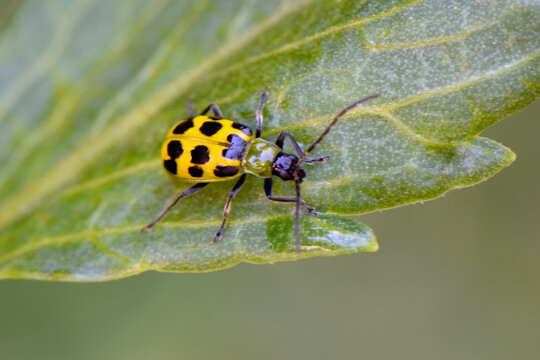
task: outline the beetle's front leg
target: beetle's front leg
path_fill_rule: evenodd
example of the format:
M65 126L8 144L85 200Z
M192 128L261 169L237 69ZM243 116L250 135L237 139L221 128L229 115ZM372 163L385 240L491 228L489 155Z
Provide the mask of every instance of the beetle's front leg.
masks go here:
M272 178L266 178L265 181L264 186L265 194L268 199L272 201L283 202L295 202L297 201L296 197L274 197L272 193L273 183L273 182ZM300 200L299 203L302 206L311 214L313 215L317 215L318 214L314 208L308 205L302 200Z

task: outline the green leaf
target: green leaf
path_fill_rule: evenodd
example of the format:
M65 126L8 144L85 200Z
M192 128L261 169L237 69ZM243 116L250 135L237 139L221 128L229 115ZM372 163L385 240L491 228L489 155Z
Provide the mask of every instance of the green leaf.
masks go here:
M349 216L435 198L446 191L482 182L512 162L515 156L508 148L477 135L490 125L533 101L539 94L540 6L537 1L428 0L422 1L231 0L153 1L27 1L0 29L0 278L31 278L65 280L98 280L118 278L150 269L168 271L207 271L231 266L241 261L261 263L378 249L372 231ZM231 183L216 183L182 202L150 234L138 232L187 184L174 184L160 168L159 149L169 127L187 115L186 104L190 98L199 110L211 102L218 104L225 116L255 127L254 111L263 87L268 87L271 95L266 105L263 137L274 140L279 132L287 130L306 148L340 110L362 96L380 92L381 96L350 111L337 125L312 155L330 155L328 164L308 166L303 198L325 215L302 217L302 253L294 253L293 205L269 202L264 196L261 179L250 177L234 201L230 220L221 243L212 242ZM275 194L294 195L291 185L276 180Z

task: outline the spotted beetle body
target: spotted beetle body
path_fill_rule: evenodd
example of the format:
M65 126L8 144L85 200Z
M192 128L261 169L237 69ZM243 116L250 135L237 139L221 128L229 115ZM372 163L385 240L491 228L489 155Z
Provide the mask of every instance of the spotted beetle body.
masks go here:
M255 136L250 128L235 121L215 116L202 116L191 117L181 121L172 127L162 147L161 155L162 163L168 174L179 180L191 182L212 182L227 181L241 176L244 172L242 161L245 155L249 142L253 140Z
M304 152L291 134L285 131L281 132L275 143L260 138L263 119L262 113L263 105L268 94L265 90L261 97L256 114L257 120L257 128L255 133L247 126L235 121L223 118L219 109L215 104L209 105L199 116L190 117L175 124L169 132L161 150L162 164L169 175L176 179L196 184L180 193L173 202L150 223L140 231L150 230L158 222L183 198L202 190L208 183L226 181L237 178L237 182L230 192L223 212L222 223L214 238L214 242L221 238L230 212L232 199L242 186L247 173L264 178L264 190L268 200L281 202L292 202L296 203L295 214L295 251L300 252L299 219L301 206L313 215L316 211L301 199L300 185L306 175L301 164L326 163L327 156L311 159L306 158L329 132L341 116L360 103L379 96L375 94L365 97L349 105L336 115L332 121L316 140ZM277 176L286 181L295 181L296 197L277 197L272 194L272 176ZM283 147L285 139L289 140L298 155L283 153ZM206 116L211 109L216 116Z

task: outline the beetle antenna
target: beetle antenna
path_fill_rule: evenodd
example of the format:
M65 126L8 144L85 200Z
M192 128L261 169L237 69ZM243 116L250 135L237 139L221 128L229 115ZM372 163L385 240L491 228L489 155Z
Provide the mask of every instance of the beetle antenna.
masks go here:
M306 158L324 138L330 131L332 127L336 124L340 117L344 115L350 110L359 104L380 96L377 92L373 94L360 99L346 107L337 114L332 121L328 126L321 134L318 138L303 154L298 161L298 163L303 162Z
M300 228L299 230L300 222L300 208L301 196L300 181L296 180L295 182L296 188L296 197L295 218L294 230L295 240L295 251L300 254Z

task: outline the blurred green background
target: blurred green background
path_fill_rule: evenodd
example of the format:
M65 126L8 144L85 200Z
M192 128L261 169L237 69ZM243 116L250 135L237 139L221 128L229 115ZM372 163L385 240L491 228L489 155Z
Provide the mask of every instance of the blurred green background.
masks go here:
M381 245L379 253L314 259L271 265L242 264L229 270L202 274L147 273L127 279L103 283L74 284L31 281L4 281L0 283L0 359L277 359L537 359L540 352L540 147L538 142L540 103L536 103L490 129L484 134L512 148L519 156L514 164L486 182L471 188L451 192L444 197L430 202L362 216L361 220L374 228Z

